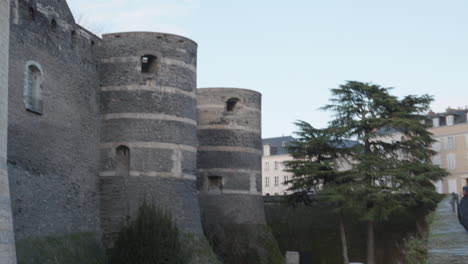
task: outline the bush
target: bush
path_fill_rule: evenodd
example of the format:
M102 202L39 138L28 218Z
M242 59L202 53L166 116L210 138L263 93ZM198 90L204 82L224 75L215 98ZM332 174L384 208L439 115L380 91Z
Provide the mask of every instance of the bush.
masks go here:
M144 201L139 210L137 217L128 223L128 225L121 230L111 254L111 264L185 264L189 263L191 254L183 246L180 239L181 235L168 213Z
M225 223L209 227L208 234L209 232L208 238L214 250L225 264L280 264L284 263L284 259L273 236L269 227L261 224L229 224Z

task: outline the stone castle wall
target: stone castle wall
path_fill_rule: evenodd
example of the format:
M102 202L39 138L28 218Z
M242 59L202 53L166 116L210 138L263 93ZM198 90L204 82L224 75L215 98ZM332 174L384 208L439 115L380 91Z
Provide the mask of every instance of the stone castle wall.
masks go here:
M9 82L8 164L15 231L17 242L30 237L56 236L80 232L89 232L100 233L98 172L100 121L98 102L99 66L94 54L101 40L75 24L65 1L21 1L12 1L12 12L10 36ZM42 92L33 95L38 104L43 106L40 112L28 111L25 102L25 94L28 83L29 66L40 71L38 79Z
M264 224L265 220L261 192L261 158L262 154L261 135L261 94L252 90L228 88L206 88L198 90L198 136L199 140L198 155L199 186L201 190L201 201L204 218L206 222L217 221L224 216L229 222L239 224L247 223L252 224Z
M0 58L2 58L0 61L0 263L11 264L16 263L14 238L12 218L8 175L7 168L7 135L8 113L8 73L9 41L9 23L10 15L9 0L0 0Z
M14 259L14 239L10 220L8 186L11 192L11 205L18 255L28 263L44 250L42 243L50 237L70 241L81 235L96 238L91 244L104 237L105 246L111 247L117 233L136 213L144 200L169 211L183 232L194 234L203 240L201 209L205 212L205 219L216 221L225 215L234 224L265 224L265 219L261 195L261 94L243 89L202 89L196 90L197 44L190 39L170 34L143 32L134 32L107 34L101 39L76 24L65 1L49 0L14 0L10 3L1 0L1 12L7 11L10 4L11 18L0 12L0 56L10 58L0 68L0 187L5 197L0 204L0 255ZM225 110L227 99L237 99L232 111ZM213 184L211 176L216 176Z
M103 230L110 241L123 226L127 219L135 215L139 206L144 200L152 202L157 206L169 210L183 231L202 234L196 184L196 148L197 144L196 131L196 66L197 44L190 40L179 36L156 33L131 32L104 35L100 58L102 64L101 79L101 100L102 128L100 149L101 153L100 179L102 183L101 201Z

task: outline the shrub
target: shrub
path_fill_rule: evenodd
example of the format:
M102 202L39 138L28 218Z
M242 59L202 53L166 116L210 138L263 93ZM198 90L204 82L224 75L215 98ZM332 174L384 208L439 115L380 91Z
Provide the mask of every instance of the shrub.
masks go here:
M116 241L115 246L111 254L111 264L189 264L190 254L183 246L180 239L181 235L178 229L173 222L171 217L167 212L155 207L145 201L140 207L137 217L128 223L120 232Z

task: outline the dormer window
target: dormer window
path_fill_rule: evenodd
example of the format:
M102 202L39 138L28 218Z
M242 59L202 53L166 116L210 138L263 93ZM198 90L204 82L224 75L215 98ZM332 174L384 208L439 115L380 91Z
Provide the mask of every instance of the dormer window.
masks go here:
M454 125L454 117L453 115L450 115L446 116L446 124L447 126L451 126Z
M433 127L435 128L440 126L440 121L438 117L437 118L433 118L432 122L433 120Z
M155 56L151 55L145 55L141 57L141 72L144 73L155 73L157 68L157 59Z

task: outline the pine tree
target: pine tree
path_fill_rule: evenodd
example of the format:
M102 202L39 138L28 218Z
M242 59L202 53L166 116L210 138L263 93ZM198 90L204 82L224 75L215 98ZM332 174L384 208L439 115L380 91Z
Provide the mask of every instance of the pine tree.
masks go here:
M285 163L288 171L293 173L293 177L290 181L291 185L290 190L294 191L294 195L290 196L293 203L303 202L307 205L310 205L309 195L313 193L316 201L329 207L335 209L340 225L340 234L342 245L342 249L343 259L345 264L349 263L347 248L346 232L345 234L343 211L346 210L346 202L347 198L344 194L343 189L349 177L346 177L347 172L339 172L338 167L341 162L345 162L349 149L346 143L335 130L329 128L323 129L316 129L306 122L302 121L294 123L299 127L299 131L295 133L297 137L287 145L288 151L294 159Z
M425 119L423 113L429 110L429 105L433 99L429 95L416 96L410 95L401 99L389 94L390 88L385 88L378 85L353 81L349 81L332 91L331 103L321 109L334 111L335 117L330 123L331 127L342 132L348 138L356 139L359 143L353 150L351 154L353 167L347 173L348 180L343 191L346 193L348 206L361 213L363 219L367 221L368 238L367 243L367 264L375 264L375 241L374 226L376 222L387 220L392 213L403 208L414 206L418 206L431 209L436 207L439 197L432 183L447 175L446 171L430 164L431 158L435 153L431 148L434 141L426 126L421 121Z

